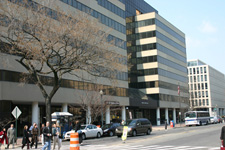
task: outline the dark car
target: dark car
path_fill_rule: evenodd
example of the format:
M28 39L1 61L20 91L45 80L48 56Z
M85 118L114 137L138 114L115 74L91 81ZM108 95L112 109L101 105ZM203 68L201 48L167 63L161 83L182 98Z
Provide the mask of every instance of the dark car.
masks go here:
M103 125L102 129L103 131L103 135L106 135L111 136L115 135L115 129L120 126L120 123L110 123L112 124L107 124Z
M123 126L124 126L128 126L128 132L127 134L132 136L136 136L138 134L144 134L142 133L149 135L151 134L152 130L152 125L150 121L148 119L144 118L139 118L141 119L136 119L128 120L123 124L125 125L117 127L116 130L116 135L119 137L121 137L123 133Z

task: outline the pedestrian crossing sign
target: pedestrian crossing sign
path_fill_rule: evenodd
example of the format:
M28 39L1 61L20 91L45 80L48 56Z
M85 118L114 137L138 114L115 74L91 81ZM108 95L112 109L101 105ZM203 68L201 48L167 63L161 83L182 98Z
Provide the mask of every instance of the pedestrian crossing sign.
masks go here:
M124 126L123 128L123 132L122 137L121 137L124 142L127 138L128 126Z

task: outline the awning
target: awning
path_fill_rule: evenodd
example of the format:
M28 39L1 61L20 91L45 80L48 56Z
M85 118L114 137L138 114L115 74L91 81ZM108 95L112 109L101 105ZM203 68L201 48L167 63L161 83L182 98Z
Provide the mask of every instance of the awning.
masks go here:
M68 112L55 112L51 114L52 117L56 117L65 116L72 116L74 115Z

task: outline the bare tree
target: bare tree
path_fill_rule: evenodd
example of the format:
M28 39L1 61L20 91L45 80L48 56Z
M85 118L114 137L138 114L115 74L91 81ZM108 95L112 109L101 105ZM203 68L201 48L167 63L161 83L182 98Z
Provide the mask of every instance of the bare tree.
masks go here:
M0 14L2 19L3 31L0 32L1 52L18 56L16 61L26 69L28 73L26 74L39 88L45 100L46 110L46 117L47 121L51 121L51 104L53 97L61 86L61 83L64 76L70 74L83 79L83 74L88 74L92 76L106 76L110 79L114 79L116 75L116 70L120 70L125 67L116 60L121 56L112 51L114 39L109 40L108 35L109 30L107 30L95 19L84 13L65 12L57 7L57 2L48 3L48 5L51 9L32 1L20 2L1 0L0 5ZM48 92L45 86L47 82L42 80L42 76L51 76L52 89ZM85 80L89 80L86 77Z

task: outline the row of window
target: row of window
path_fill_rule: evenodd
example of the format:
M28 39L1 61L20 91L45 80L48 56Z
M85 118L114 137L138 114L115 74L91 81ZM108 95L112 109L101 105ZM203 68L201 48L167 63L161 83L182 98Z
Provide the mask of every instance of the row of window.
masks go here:
M160 21L156 19L156 25L158 26L165 31L171 35L185 44L185 38L170 28L164 24Z
M161 81L152 81L150 82L145 82L131 83L128 85L132 88L142 89L145 88L155 88L157 87L166 89L176 91L178 90L178 85L165 82ZM180 91L185 92L183 93L188 93L188 88L183 86L180 86Z
M199 75L195 76L189 76L189 82L191 83L196 82L200 82L201 81L202 82L207 81L207 75Z
M187 73L187 68L184 66L182 66L174 62L160 56L159 55L157 59L158 61L158 62L163 64L172 68L174 68L185 73Z
M190 95L192 99L197 98L201 98L208 97L208 91L200 91L196 92L191 92Z
M135 46L137 45L133 46L128 46L127 49L129 53L132 52L139 52L143 51L156 49L156 43L152 43L150 44L139 45Z
M90 8L75 0L60 0L80 10L90 14L101 21L101 23L105 24L110 27L114 28L114 29L119 31L125 34L125 26L113 20ZM114 40L115 41L114 45L121 48L126 50L126 42L123 40L112 35L109 35L108 37L109 41L111 41L110 39ZM32 1L28 1L28 3L23 3L23 1L19 1L19 3L16 1L10 1L17 4L21 4L22 6L26 5L25 6L30 8L34 11L38 11L38 9L37 9L40 4L37 3ZM43 7L43 8L46 12L47 16L57 20L57 18L63 15L58 12L47 7ZM10 21L6 18L3 18L3 16L1 16L0 23L0 25L4 26L8 26L9 22ZM30 6L27 6L28 5Z
M170 45L183 52L186 53L186 48L177 43L171 39L161 33L157 31L156 32L156 37L160 39Z
M189 100L188 97L177 96L164 94L159 94L159 100L163 101L176 102L181 102L188 103Z
M189 68L188 70L188 74L192 75L193 74L200 74L207 73L207 68L205 67L198 67L194 68Z
M101 23L106 25L122 33L126 34L126 27L118 22L100 13L81 3L76 0L60 0L63 2L69 5L70 5L75 8L79 9L79 10L89 14L94 17L100 20Z
M150 25L154 25L155 23L155 19L150 19L136 22L130 22L131 21L131 19L126 19L126 21L131 23L127 23L126 25L126 29L129 29L141 27Z
M191 103L192 101L192 106L209 106L209 101L207 98L206 100L204 99L200 100L192 100Z
M115 14L123 18L125 18L125 11L113 4L107 0L97 0L99 5L100 5L108 10L109 10Z
M172 72L167 71L162 69L158 69L158 74L163 76L166 77L176 80L186 83L187 83L188 79L187 77L176 74Z
M118 0L121 2L124 4L125 4L125 0Z
M128 92L126 88L112 87L112 86L97 84L86 82L63 79L61 83L61 87L67 88L71 88L76 89L83 90L98 91L103 90L105 95L120 96L126 97L128 96ZM23 78L24 74L19 72L8 71L4 70L0 70L0 81L19 82ZM42 82L44 85L49 86L53 86L53 79L52 77L42 76L40 78ZM28 84L34 84L34 82L31 77L30 80L29 79Z
M127 35L127 41L137 40L146 38L155 37L156 35L156 31L151 31L147 32L139 33Z
M208 89L208 84L206 83L200 83L202 84L199 83L197 84L190 84L190 90L201 90Z

